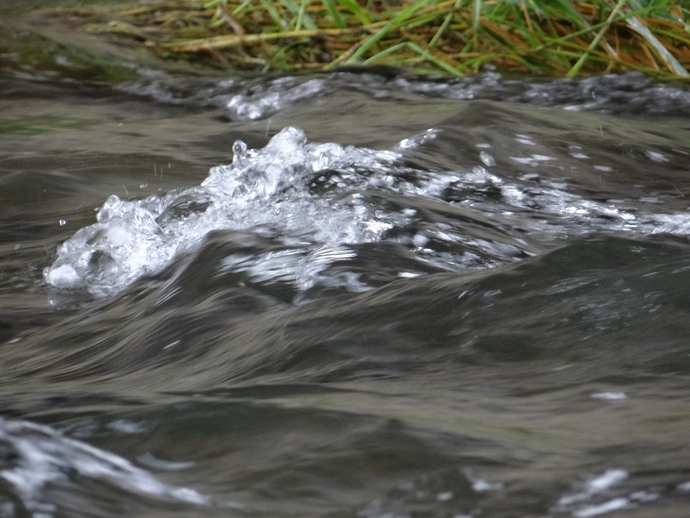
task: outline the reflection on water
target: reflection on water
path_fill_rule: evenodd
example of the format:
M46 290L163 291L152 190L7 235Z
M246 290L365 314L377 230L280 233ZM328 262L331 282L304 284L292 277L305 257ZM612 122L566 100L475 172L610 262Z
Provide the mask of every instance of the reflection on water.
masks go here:
M3 216L0 228L0 337L1 343L0 516L308 516L351 517L570 516L684 516L690 506L687 436L689 244L686 95L681 87L655 85L636 76L536 84L489 77L446 82L341 73L329 76L217 82L150 76L119 91L14 80L0 83L0 176Z

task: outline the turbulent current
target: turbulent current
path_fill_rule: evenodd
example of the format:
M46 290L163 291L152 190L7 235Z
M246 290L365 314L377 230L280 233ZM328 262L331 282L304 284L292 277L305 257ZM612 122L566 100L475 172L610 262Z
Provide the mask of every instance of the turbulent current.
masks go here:
M177 78L142 71L141 80L115 89L18 79L0 81L0 195L3 211L0 230L0 517L122 516L391 518L434 517L681 517L690 514L690 457L687 446L690 375L690 92L683 86L657 84L636 75L549 82L508 81L495 74L452 81L351 71L328 75L215 81Z

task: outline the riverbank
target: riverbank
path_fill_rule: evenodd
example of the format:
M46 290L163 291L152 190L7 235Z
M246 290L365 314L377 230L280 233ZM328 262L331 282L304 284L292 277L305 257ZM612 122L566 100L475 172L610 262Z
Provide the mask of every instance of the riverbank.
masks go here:
M76 30L123 47L145 48L167 61L191 62L215 69L278 70L292 73L305 70L330 70L343 65L379 65L399 67L419 73L462 75L493 69L510 74L568 77L613 72L638 71L662 79L687 78L690 67L690 12L670 0L593 0L589 2L541 1L422 0L415 2L332 0L210 0L156 0L44 10L43 14Z

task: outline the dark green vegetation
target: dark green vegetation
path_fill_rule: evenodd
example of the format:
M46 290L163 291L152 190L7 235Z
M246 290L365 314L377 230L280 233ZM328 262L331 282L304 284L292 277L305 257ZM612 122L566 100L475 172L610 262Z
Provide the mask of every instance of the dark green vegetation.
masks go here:
M566 0L255 0L154 0L51 10L52 15L65 20L78 29L128 45L145 46L161 57L199 62L222 68L296 70L330 69L342 65L387 65L404 67L419 72L461 75L478 72L489 64L504 72L554 76L564 76L636 70L661 78L687 77L690 66L690 9L679 0L589 0L583 3Z

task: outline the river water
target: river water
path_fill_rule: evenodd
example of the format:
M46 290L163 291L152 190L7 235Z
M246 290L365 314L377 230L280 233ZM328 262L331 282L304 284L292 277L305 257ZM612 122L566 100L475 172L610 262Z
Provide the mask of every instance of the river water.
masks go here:
M117 88L24 78L0 80L0 357L0 517L449 517L681 517L690 514L689 391L690 385L690 90L679 86L656 84L637 75L555 82L509 81L491 73L474 79L446 81L353 71L318 76L214 80L174 78L151 72Z

